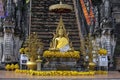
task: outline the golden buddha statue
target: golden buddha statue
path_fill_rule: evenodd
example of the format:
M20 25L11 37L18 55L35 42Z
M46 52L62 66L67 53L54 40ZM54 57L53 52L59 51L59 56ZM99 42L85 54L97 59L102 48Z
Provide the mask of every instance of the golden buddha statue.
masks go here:
M60 50L61 52L65 52L69 50L73 50L72 46L69 42L68 33L66 33L66 30L63 23L62 17L61 15L60 19L57 29L56 28L56 33L52 35L54 35L52 42L50 46L50 50Z

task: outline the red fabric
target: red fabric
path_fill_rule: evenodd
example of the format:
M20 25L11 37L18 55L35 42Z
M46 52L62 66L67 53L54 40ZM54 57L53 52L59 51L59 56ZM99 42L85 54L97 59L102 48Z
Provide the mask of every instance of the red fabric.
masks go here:
M92 8L92 4L91 0L89 0L90 4L90 13L88 13L87 8L84 2L84 0L80 0L80 1L84 15L87 23L89 26L91 23L91 19L94 19L94 14Z
M92 6L92 2L93 1L89 0L90 4L90 17L93 18L94 18L94 14L92 8L93 4Z
M3 4L2 0L0 0L0 15L1 17L5 15L4 14Z

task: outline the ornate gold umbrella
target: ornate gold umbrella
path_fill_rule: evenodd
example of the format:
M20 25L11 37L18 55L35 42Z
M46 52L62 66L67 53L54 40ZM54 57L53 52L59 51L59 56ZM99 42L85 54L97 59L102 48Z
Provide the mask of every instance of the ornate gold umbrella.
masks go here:
M72 6L67 4L63 4L61 0L59 4L57 4L51 5L49 8L50 12L61 13L68 13L72 11L73 10Z

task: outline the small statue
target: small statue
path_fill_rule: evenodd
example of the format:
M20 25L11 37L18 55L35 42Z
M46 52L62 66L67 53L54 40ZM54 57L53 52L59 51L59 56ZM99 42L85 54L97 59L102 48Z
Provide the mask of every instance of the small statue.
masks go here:
M68 32L66 35L66 31L62 20L62 16L60 19L60 21L56 30L56 34L53 33L54 36L52 42L50 46L50 50L60 50L61 52L65 52L69 50L73 49L71 44L69 43Z

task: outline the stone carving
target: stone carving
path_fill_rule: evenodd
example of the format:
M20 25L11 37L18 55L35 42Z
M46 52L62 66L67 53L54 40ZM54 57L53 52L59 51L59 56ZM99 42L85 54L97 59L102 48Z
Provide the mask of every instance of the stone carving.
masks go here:
M15 61L14 52L14 40L13 36L14 32L14 21L9 18L6 18L4 22L4 27L3 25L4 31L4 36L3 47L3 51L2 62L10 62Z
M111 14L110 9L110 0L105 0L104 3L104 14L105 12L104 17L108 19L110 16L110 12Z
M4 8L5 6L5 17L3 21L3 26L0 27L3 29L3 36L1 36L0 41L0 45L1 43L0 48L0 53L1 51L0 56L0 62L10 63L17 62L18 62L19 56L19 51L18 53L20 46L21 48L22 41L20 39L19 35L14 36L16 35L14 35L16 31L14 30L17 28L18 28L15 23L16 23L14 18L15 16L15 5L13 0L6 0L5 3ZM4 39L1 39L2 38Z

